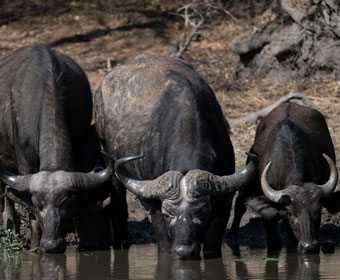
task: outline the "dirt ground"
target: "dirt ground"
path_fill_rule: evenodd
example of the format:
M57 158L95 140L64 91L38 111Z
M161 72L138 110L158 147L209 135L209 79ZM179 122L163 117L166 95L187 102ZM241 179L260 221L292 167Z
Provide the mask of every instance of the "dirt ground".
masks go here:
M167 56L183 33L183 19L175 13L177 8L182 6L185 1L162 1L158 0L148 1L137 0L115 1L57 1L21 0L15 1L1 0L0 5L0 56L16 48L37 43L45 43L76 60L88 75L93 92L97 88L104 76L108 73L107 60L110 59L113 65L130 62L137 54L146 53ZM305 94L327 117L327 121L337 155L337 166L340 167L340 127L339 116L340 78L330 74L327 80L316 74L312 78L282 84L264 79L235 80L233 74L239 66L239 57L230 50L230 43L244 32L255 28L256 24L264 20L264 16L249 14L246 9L241 16L233 18L226 12L214 20L210 20L190 44L182 57L191 63L215 91L226 118L239 118L271 104L284 95L294 91ZM245 152L249 150L255 135L256 124L245 124L230 131L236 157L237 170L244 166L246 158ZM138 201L129 195L130 215L131 221L142 221L148 214L141 209ZM339 220L335 217L325 216L326 222ZM248 219L244 219L243 225L254 215L248 212ZM258 221L254 218L248 228Z

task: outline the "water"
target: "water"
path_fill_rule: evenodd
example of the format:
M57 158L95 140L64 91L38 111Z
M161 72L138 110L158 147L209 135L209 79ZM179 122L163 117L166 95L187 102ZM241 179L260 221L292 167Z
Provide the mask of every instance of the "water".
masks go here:
M139 279L174 279L178 280L187 279L289 279L340 279L340 250L336 250L334 254L306 255L301 255L293 253L287 253L283 250L279 255L267 256L266 249L260 249L252 250L246 247L241 247L241 257L235 257L227 245L223 243L223 258L204 261L173 261L167 257L158 257L156 244L149 245L134 245L127 251L100 251L84 253L79 253L69 248L65 254L48 255L26 252L22 252L15 255L1 255L0 262L0 280L18 280L43 279L50 280L79 279L83 280L92 279Z

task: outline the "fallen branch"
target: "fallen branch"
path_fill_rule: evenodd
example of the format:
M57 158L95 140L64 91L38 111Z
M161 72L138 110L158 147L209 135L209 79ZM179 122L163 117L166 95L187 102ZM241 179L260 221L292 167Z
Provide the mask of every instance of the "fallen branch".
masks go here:
M264 117L275 108L282 104L290 102L292 102L309 107L313 108L321 112L322 113L305 95L298 93L292 92L280 98L278 101L271 105L259 111L250 114L242 118L234 119L228 119L229 124L231 128L237 127L247 123L254 123L259 119L263 118ZM323 115L326 117L324 113Z
M307 15L295 7L294 8L290 0L280 0L281 7L290 17L292 19L298 24L303 27L302 22L305 17L306 18Z

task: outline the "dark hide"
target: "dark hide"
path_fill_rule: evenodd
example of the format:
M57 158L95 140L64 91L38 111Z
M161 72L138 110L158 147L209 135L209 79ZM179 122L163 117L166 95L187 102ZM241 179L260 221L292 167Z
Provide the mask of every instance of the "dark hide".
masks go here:
M136 175L144 179L154 179L170 170L178 171L178 179L191 170L196 169L206 170L218 175L232 174L235 168L233 147L229 137L229 128L212 90L190 65L186 64L183 60L145 55L140 55L127 65L116 67L105 77L95 96L96 125L105 150L116 160L124 156L143 155L144 160L137 160L127 164L128 169ZM233 193L213 197L208 195L200 198L187 197L176 188L169 198L160 200L142 199L142 203L150 210L154 229L160 252L176 251L181 259L199 259L201 241L205 244L203 250L206 256L220 256L222 239L229 216ZM179 181L175 180L169 183L169 189Z
M329 165L322 155L323 153L327 155L335 162L335 154L333 144L324 117L316 110L293 103L287 103L279 106L262 119L257 128L255 140L250 152L256 153L260 160L258 173L248 185L240 193L237 199L235 209L235 216L230 233L237 233L241 218L245 211L245 202L248 198L253 197L247 204L262 216L267 235L268 250L281 249L276 230L276 224L279 219L283 219L287 226L289 241L288 247L299 246L298 251L308 253L314 253L319 251L318 237L321 215L321 208L326 202L332 200L332 196L326 199L318 185L322 185L329 179L330 173ZM270 160L272 162L267 177L269 185L275 190L285 190L285 193L277 203L271 201L263 196L260 180L260 176ZM330 202L328 207L332 208L332 203Z
M12 190L11 195L19 201L25 201L31 212L33 233L31 243L32 247L40 246L43 251L50 252L62 252L65 248L64 238L72 220L75 203L74 204L75 183L83 183L82 177L78 176L76 181L72 180L71 172L85 172L83 156L83 148L90 133L90 125L92 114L92 98L89 83L83 71L72 59L43 45L39 44L14 50L9 54L0 58L0 148L1 162L4 168L14 174L25 175L24 185L17 185L21 191ZM3 172L2 179L6 177Z

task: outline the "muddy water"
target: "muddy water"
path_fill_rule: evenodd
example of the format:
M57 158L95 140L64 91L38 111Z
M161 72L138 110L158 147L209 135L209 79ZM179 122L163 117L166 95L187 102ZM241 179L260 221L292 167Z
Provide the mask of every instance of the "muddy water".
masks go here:
M46 255L34 253L24 252L12 256L0 255L0 280L11 280L20 279L25 280L36 279L57 280L70 279L79 279L83 280L92 279L174 279L178 280L185 279L340 279L340 250L336 250L334 254L324 254L308 256L300 255L283 251L278 255L267 256L265 249L258 250L251 250L245 247L241 248L241 257L235 257L227 245L223 244L223 258L205 261L172 261L168 257L158 258L156 244L150 245L134 245L127 251L103 251L84 253L78 253L69 248L65 254L53 255Z

